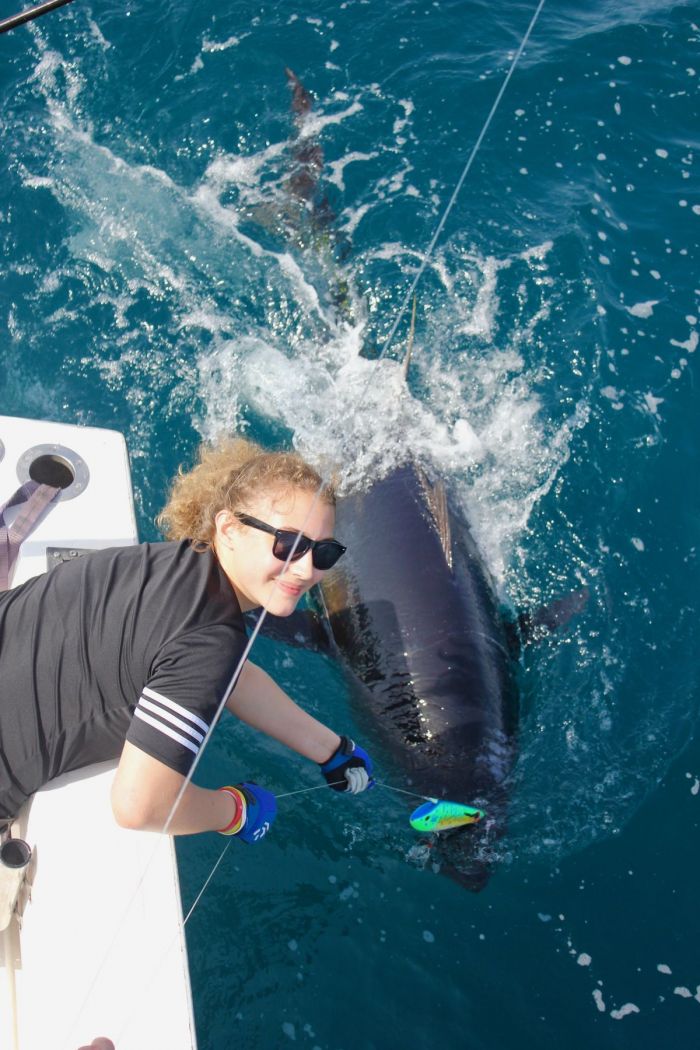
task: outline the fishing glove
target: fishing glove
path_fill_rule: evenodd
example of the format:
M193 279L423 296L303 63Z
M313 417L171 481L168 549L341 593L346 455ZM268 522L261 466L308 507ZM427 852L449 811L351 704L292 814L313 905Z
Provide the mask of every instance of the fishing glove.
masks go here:
M326 762L320 765L321 772L329 785L336 791L347 792L354 794L364 791L367 787L373 787L375 782L372 777L373 767L372 761L363 748L356 744L348 737L342 736L338 747Z
M277 804L275 795L252 782L246 782L232 786L226 786L219 789L231 795L238 805L232 821L224 828L218 830L220 834L237 836L243 841L250 844L260 841L268 831L276 816Z

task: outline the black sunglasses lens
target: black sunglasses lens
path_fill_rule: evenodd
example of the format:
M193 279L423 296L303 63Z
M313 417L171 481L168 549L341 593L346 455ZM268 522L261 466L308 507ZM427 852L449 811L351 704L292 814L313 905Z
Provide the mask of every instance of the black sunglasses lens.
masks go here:
M280 560L287 561L291 555L291 560L296 561L305 555L311 546L311 542L307 537L302 534L299 538L298 543L294 546L297 540L298 533L289 531L279 531L276 536L273 546L273 555Z
M345 551L344 547L335 540L317 542L312 554L312 561L315 568L319 570L326 570L331 568L339 559Z

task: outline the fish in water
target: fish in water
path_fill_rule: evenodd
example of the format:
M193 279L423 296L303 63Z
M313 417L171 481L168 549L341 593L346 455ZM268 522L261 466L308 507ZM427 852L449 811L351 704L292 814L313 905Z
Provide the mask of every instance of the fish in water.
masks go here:
M397 781L417 794L479 806L487 817L477 825L438 834L432 854L447 874L474 891L488 882L492 846L505 830L510 780L515 758L518 714L518 652L520 643L536 628L552 630L565 624L587 599L584 590L532 616L509 617L499 602L493 583L463 515L451 503L443 480L432 478L407 455L402 465L339 501L337 530L348 549L344 558L323 580L316 610L297 613L283 622L267 616L264 631L289 642L330 649L344 664L360 698L360 716L370 740L381 745ZM286 183L289 195L312 210L325 199L317 187L324 163L320 145L302 137L293 151L294 168ZM314 99L292 71L286 69L295 119L300 129L311 113ZM330 205L321 205L322 226L333 221Z
M313 205L317 194L319 181L325 163L322 147L316 138L303 135L304 124L313 107L313 98L309 91L303 86L292 70L286 67L285 72L292 94L292 111L300 134L292 149L293 169L286 181L287 190L297 200ZM324 201L329 209L329 223L334 217L324 193Z
M313 108L313 97L290 68L285 68L285 74L292 92L292 108L299 133L292 145L292 170L286 182L286 189L291 198L306 207L311 235L311 245L326 263L330 299L340 319L352 322L350 289L347 278L340 267L350 255L351 245L349 239L336 225L336 214L320 181L325 162L323 150L317 138L304 134L305 125Z
M449 874L474 891L482 888L489 876L488 846L504 829L509 774L514 763L518 705L517 670L504 618L492 584L466 522L449 505L444 484L430 481L425 472L409 461L363 491L340 502L337 528L348 548L344 561L323 581L322 597L333 641L346 665L363 685L365 714L372 718L372 738L380 739L400 782L419 794L476 804L487 811L486 823L438 836L432 854Z
M312 95L291 69L286 68L285 73L292 97L291 106L296 132L290 139L288 149L289 171L282 180L282 193L278 188L269 199L241 208L241 217L301 250L310 252L320 269L319 283L326 285L326 295L338 322L355 323L352 308L352 292L343 265L352 250L349 238L336 225L337 217L321 180L325 164L323 149L318 139L309 129L314 102Z
M337 531L349 549L341 562L323 579L316 612L299 612L285 621L267 617L265 630L274 637L334 652L351 676L360 702L358 720L386 758L385 775L419 794L477 805L487 811L484 822L437 835L431 855L443 872L473 891L481 890L489 879L493 846L505 831L510 779L515 758L518 714L518 644L534 626L553 630L564 625L586 603L587 591L579 591L534 615L513 620L505 612L465 519L449 502L444 483L432 480L410 459L365 489L339 501Z
M285 68L285 74L292 92L292 110L298 130L297 138L292 142L292 171L286 181L287 192L300 203L307 205L316 241L320 238L325 238L341 253L347 255L350 249L349 240L335 228L336 215L320 181L325 163L323 150L317 138L305 133L305 126L313 108L313 97L290 68Z

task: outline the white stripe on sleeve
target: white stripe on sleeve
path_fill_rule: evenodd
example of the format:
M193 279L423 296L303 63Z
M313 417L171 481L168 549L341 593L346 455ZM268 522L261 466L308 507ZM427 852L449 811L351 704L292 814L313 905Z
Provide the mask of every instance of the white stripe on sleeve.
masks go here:
M134 715L172 739L191 750L196 755L200 748L190 740L175 731L175 730L151 717L151 716L137 707L134 713Z
M148 687L144 687L141 694L170 709L181 717L200 727L206 735L209 725L197 716L185 708Z
M200 743L204 740L204 735L193 728L183 720L170 713L169 711L160 707L141 696L137 709L145 709L165 720L187 733Z

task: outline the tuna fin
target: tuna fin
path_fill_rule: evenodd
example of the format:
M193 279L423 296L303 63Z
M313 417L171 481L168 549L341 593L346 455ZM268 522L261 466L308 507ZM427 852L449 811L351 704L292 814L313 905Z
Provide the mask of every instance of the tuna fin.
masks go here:
M277 617L268 613L263 622L260 634L293 647L309 649L318 652L329 652L333 645L326 622L319 614L311 610L295 610L289 617ZM247 627L250 631L255 626L261 610L257 609L243 615Z
M536 640L567 626L574 616L584 609L590 597L589 587L584 587L537 609L532 612L524 612L519 614L516 622L508 626L509 642L515 653L519 654L521 647L531 641Z
M451 572L453 567L452 548L452 541L446 490L443 482L432 483L423 470L416 465L416 472L419 479L440 540L447 566Z
M296 75L289 67L285 67L285 74L292 92L292 110L297 117L304 117L313 109L313 96L304 86Z

